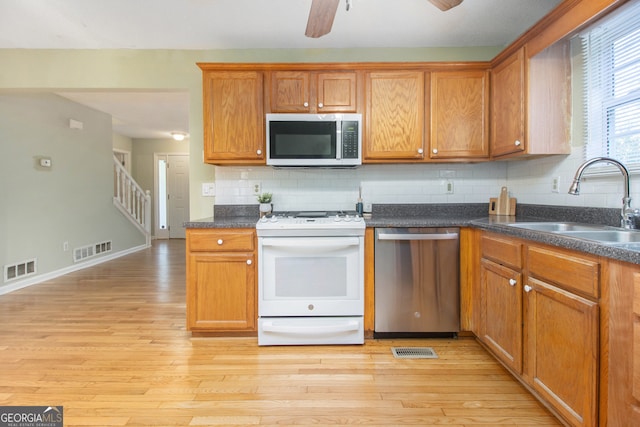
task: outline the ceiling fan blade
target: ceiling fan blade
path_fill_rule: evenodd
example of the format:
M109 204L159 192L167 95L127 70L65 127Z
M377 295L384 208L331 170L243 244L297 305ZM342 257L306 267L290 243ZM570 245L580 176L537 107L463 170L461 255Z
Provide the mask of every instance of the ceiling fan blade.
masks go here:
M431 3L443 11L446 11L462 3L463 0L429 0Z
M329 33L332 27L334 19L340 0L312 0L312 2L305 34L307 37L318 38Z

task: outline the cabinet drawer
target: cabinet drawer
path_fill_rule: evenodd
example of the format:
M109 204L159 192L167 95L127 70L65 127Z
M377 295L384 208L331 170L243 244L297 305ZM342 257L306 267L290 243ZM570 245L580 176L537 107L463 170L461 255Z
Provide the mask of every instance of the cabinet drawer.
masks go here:
M188 248L189 252L232 251L254 251L254 234L253 230L235 230L213 229L205 230L188 230L187 238Z
M482 257L493 261L499 264L507 266L519 270L522 266L522 244L519 242L505 239L492 235L482 235L481 244Z
M586 257L582 257L572 252L557 250L551 250L538 247L532 246L528 248L527 263L529 270L529 275L556 284L569 291L576 291L582 294L597 298L599 295L599 283L600 267L597 261Z

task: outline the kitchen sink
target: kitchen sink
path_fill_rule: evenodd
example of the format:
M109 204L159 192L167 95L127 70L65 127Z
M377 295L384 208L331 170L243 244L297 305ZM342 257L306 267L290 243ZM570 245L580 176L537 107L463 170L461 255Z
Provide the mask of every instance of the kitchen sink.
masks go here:
M509 224L510 226L518 228L523 228L531 230L540 231L553 232L558 233L570 231L595 231L602 230L603 226L566 222L520 222Z
M635 251L640 251L640 231L634 230L630 230L609 226L568 222L518 222L509 224L509 226L537 231L548 232L569 237L584 239Z
M589 231L565 231L558 233L563 235L606 243L640 243L640 232L629 230L593 230Z

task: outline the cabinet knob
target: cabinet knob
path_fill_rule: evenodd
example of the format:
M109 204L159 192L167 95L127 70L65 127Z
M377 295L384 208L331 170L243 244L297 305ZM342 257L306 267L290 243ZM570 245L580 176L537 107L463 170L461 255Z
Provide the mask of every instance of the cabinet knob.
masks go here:
M531 291L534 288L530 287L532 286L526 285L524 287L525 292L527 292L527 293Z
M223 240L222 239L218 239L217 242L218 245L222 245L223 244Z
M514 142L515 147L516 146L520 146L522 144L521 141L517 140Z
M324 104L323 106L323 103L318 103L318 108L323 108Z
M262 150L259 149L256 151L257 155L262 155Z
M509 279L509 285L511 286L515 286L517 283L518 282L514 279Z
M308 102L304 102L303 105L304 107L308 107L309 105L309 103Z
M424 152L422 148L420 148L417 150L418 154L423 154L423 152Z
M251 261L250 259L246 261L247 265L252 265L252 259Z
M433 154L437 154L438 153L438 149L434 148L432 151Z

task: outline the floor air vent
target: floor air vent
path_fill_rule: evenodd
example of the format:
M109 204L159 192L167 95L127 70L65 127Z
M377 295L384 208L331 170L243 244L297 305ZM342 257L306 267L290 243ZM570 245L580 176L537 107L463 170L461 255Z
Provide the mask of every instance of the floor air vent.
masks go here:
M21 262L11 265L5 265L4 270L4 282L36 274L36 258L29 260Z
M78 262L105 252L110 252L112 249L112 241L106 241L74 249L74 262Z
M392 347L391 349L393 354L395 358L406 359L434 359L439 358L435 352L432 348L428 347Z

